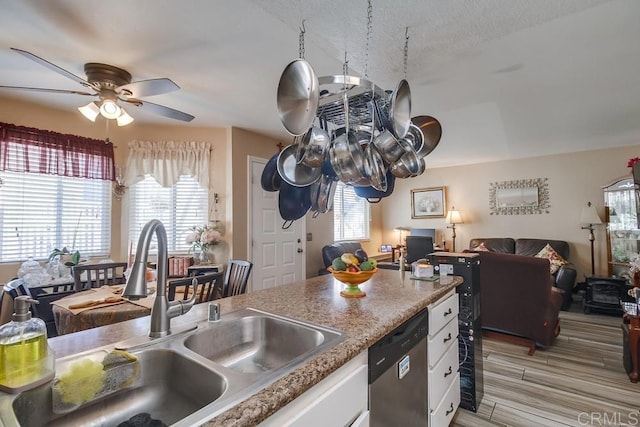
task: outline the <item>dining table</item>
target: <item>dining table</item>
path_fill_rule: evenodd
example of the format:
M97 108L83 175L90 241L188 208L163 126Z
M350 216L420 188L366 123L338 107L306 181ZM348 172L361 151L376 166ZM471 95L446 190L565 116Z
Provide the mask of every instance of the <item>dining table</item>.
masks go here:
M129 300L121 296L124 286L120 285L103 286L99 288L94 288L67 296L51 303L55 323L58 335L62 335L102 326L108 325L149 315L155 299L155 282L150 282L148 286L149 296L136 301Z

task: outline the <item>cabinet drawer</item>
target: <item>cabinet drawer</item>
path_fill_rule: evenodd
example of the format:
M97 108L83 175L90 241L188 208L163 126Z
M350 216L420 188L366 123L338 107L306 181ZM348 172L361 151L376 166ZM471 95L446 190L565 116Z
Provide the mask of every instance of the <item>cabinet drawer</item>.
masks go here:
M459 310L458 294L454 292L451 296L433 307L429 307L429 335L433 336L453 318L457 318Z
M456 375L459 370L459 356L458 345L451 345L445 354L433 369L429 369L428 380L429 408L436 408L447 390L456 377Z
M430 426L448 426L451 422L460 403L460 388L459 384L460 378L459 373L455 377L454 381L450 386L441 402L435 410L430 412Z
M428 343L428 354L429 368L434 368L442 356L449 348L451 346L455 344L457 349L458 325L458 321L456 320L451 321L434 336L429 336Z

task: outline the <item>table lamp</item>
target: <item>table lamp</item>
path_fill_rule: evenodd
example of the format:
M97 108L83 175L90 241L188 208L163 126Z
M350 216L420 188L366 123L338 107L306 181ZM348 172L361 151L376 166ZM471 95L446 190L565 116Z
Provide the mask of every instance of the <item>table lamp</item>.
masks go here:
M451 210L448 211L446 218L446 223L451 225L445 228L451 228L453 232L452 237L452 251L455 252L456 224L461 224L463 223L460 212L456 210L454 206L452 206Z
M399 241L398 248L399 248L404 246L403 241L403 232L408 231L410 231L410 228L405 226L398 226L394 228L394 230L399 232Z
M588 238L590 242L591 268L591 273L593 277L595 275L594 252L594 242L595 238L593 232L593 225L603 224L594 206L592 206L591 202L588 202L586 206L582 208L581 213L580 220L580 224L584 224L581 229L589 230Z

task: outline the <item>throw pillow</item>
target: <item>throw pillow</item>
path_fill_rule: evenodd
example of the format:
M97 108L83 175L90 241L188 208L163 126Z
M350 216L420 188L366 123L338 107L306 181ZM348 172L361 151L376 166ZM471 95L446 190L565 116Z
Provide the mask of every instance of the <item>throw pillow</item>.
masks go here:
M471 249L474 251L481 251L486 252L490 251L486 246L484 242L481 242L479 245Z
M553 274L558 271L560 267L569 263L560 255L547 243L546 246L535 255L535 257L542 258L547 258L550 263L550 273Z

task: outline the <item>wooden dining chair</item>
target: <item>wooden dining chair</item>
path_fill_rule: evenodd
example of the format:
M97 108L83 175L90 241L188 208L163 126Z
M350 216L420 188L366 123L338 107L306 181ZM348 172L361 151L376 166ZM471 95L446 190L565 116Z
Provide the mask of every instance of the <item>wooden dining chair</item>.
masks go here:
M182 299L187 300L193 291L192 286L192 281L195 279L198 285L198 289L196 299L196 304L211 301L220 298L224 272L216 272L193 277L189 277L172 280L168 282L168 297L170 301L175 300L177 292L182 292Z
M124 273L127 267L127 262L112 262L110 263L84 264L77 265L73 267L73 273L76 291L80 291L100 287L104 285L114 285L126 283L126 279Z
M225 277L224 284L222 288L222 298L226 297L238 295L245 293L250 273L253 265L250 261L233 259L228 262L225 272Z

